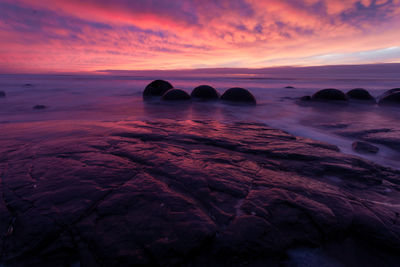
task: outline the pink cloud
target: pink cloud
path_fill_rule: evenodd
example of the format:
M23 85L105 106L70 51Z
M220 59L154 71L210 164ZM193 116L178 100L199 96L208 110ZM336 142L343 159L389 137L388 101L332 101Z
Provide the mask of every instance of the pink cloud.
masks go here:
M111 69L143 69L188 68L199 66L217 67L222 66L263 67L272 62L276 65L301 64L306 65L319 64L318 56L336 54L353 54L348 59L350 63L362 61L362 58L354 59L354 53L371 50L400 46L400 30L397 26L400 22L400 0L305 0L301 1L287 0L279 1L233 0L212 1L208 0L176 1L137 1L119 0L113 1L95 0L44 0L40 1L26 0L0 0L0 68L33 71L57 71Z

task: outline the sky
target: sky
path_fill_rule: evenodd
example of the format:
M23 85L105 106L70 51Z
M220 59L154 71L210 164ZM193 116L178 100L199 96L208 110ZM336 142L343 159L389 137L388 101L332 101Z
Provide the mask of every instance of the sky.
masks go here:
M0 0L0 72L80 72L106 70L188 69L201 68L260 68L274 66L304 66L346 64L391 63L400 62L400 0L205 0L134 0Z

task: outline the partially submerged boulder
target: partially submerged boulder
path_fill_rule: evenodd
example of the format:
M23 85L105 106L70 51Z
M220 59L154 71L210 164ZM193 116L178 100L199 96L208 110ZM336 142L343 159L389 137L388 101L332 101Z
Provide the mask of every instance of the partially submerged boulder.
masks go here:
M167 91L162 97L163 100L190 100L190 98L191 98L189 94L183 90L174 88Z
M238 102L252 104L256 104L256 100L254 96L246 89L238 87L233 87L235 88L231 88L224 92L224 93L221 97L222 100L233 102Z
M347 99L346 95L341 91L337 89L329 88L328 89L324 89L317 92L311 97L314 100L332 101L330 100L338 101L346 101Z
M385 92L380 98L379 103L381 105L400 104L400 88L395 88Z
M144 97L153 96L162 96L166 92L174 87L167 81L161 80L155 80L146 86L145 90L143 91L143 95Z
M351 99L362 100L366 100L375 102L375 98L365 89L361 88L356 88L351 90L346 93L347 97Z
M206 99L217 99L220 97L218 91L217 93L216 89L208 85L200 85L193 90L191 94L191 97L195 98Z

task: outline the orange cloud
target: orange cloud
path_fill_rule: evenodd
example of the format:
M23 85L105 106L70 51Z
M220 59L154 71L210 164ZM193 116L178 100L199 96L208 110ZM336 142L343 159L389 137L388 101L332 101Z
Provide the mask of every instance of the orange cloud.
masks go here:
M52 0L35 1L31 0L3 0L0 4L0 70L25 71L89 71L101 69L164 69L210 67L265 67L271 65L304 65L346 63L398 62L399 58L397 54L399 50L383 50L392 47L400 47L400 30L397 26L400 22L400 0L304 0L300 1L284 0L257 1L253 0L211 1L205 0L179 1L155 0L151 1L105 0ZM377 53L377 56L369 56L368 53ZM387 51L379 57L381 51Z

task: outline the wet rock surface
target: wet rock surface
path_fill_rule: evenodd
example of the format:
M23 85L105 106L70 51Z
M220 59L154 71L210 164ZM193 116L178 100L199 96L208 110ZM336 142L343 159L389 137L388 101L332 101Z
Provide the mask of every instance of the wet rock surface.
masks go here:
M353 150L354 150L361 153L370 153L374 154L378 153L379 149L379 148L369 143L361 141L354 141L352 145Z
M83 266L169 265L211 266L220 265L291 265L303 254L302 248L317 248L332 261L345 265L360 261L365 257L371 264L375 260L384 266L393 266L400 261L400 171L380 166L357 157L343 154L335 146L299 137L256 123L236 123L224 124L213 121L183 121L160 120L149 122L48 122L5 124L0 135L0 229L1 233L0 264L15 266L63 266L79 262ZM339 252L344 249L357 254Z
M336 133L343 136L347 137L356 138L366 142L384 145L385 146L397 151L400 151L400 130L395 128L380 128L370 127L372 128L367 128L363 130L352 130L344 128L337 131Z

